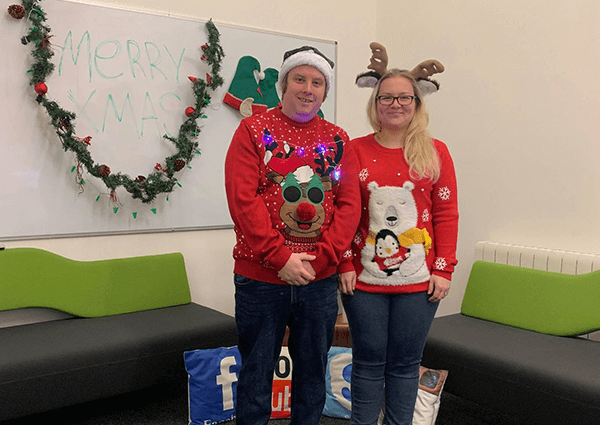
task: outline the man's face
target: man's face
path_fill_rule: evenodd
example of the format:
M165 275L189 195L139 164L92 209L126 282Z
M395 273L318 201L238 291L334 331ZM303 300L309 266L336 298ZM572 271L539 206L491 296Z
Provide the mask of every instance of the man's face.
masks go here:
M325 95L326 83L324 75L316 68L309 65L301 65L292 69L287 76L287 88L283 94L282 103L282 111L285 115L294 120L300 122L308 122L317 114L324 100Z

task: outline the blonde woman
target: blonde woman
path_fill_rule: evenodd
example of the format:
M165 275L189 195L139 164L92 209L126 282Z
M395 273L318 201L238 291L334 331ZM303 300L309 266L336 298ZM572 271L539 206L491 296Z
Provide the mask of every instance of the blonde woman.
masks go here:
M453 162L445 144L430 137L427 129L428 117L416 80L406 71L394 69L385 74L376 85L367 106L367 114L374 133L351 141L350 145L358 158L362 209L360 225L352 245L339 267L342 298L349 322L353 342L352 397L352 425L376 425L385 390L386 425L411 424L418 387L419 367L428 331L440 301L447 296L456 260L456 248L458 224L457 189Z

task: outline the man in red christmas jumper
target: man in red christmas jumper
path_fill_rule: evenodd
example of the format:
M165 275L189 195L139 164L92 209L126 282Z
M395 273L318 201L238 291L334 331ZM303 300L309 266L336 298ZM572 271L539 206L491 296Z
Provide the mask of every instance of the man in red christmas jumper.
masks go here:
M360 215L360 198L356 159L347 145L349 138L345 131L317 115L332 83L334 64L315 48L306 46L285 53L279 79L283 99L279 106L261 114L243 119L233 137L225 162L225 182L229 208L237 239L233 254L235 261L234 273L238 346L242 359L237 388L236 424L241 425L267 425L271 411L272 377L287 325L290 329L288 344L293 363L291 398L291 425L318 425L325 401L325 376L328 349L331 345L338 310L336 269L342 255L354 236Z

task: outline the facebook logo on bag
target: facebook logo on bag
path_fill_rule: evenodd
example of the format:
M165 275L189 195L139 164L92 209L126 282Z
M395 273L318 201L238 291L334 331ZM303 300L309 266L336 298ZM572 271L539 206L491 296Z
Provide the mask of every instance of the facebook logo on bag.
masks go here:
M195 425L210 425L235 419L235 404L237 389L237 380L242 360L237 347L197 350L183 353L187 372L188 372L190 424Z

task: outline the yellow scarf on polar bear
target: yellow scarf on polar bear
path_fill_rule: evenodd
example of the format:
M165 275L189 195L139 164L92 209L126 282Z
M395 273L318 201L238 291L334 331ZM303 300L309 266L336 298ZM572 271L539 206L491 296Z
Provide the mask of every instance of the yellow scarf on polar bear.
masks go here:
M432 245L432 240L428 233L427 228L420 229L415 227L410 229L399 235L396 235L398 239L400 246L405 247L415 244L423 244L427 255ZM377 233L371 230L367 238L366 242L375 245L376 237Z

